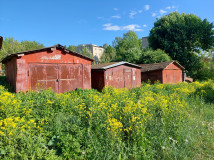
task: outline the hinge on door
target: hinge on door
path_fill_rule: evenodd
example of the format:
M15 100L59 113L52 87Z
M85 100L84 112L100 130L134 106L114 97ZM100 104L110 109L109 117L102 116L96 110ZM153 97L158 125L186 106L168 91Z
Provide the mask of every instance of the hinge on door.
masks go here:
M29 77L29 69L27 74L28 74Z

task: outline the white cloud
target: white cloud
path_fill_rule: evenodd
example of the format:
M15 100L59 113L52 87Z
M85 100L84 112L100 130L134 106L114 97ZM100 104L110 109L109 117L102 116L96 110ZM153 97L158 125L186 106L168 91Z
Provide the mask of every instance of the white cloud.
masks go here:
M135 11L131 11L129 14L130 19L131 18L135 18L133 17L138 13Z
M167 11L160 9L159 13L161 14L159 15L162 15L166 13L167 13Z
M118 15L114 15L116 16L112 16L112 18L120 19L121 17Z
M165 8L169 10L171 9L171 6L169 6L167 7Z
M142 10L138 10L139 13L142 13Z
M110 23L102 25L105 27L102 29L107 30L111 30L116 31L120 30L120 27L116 25L112 26L112 24Z
M143 31L140 27L139 25L135 24L130 24L132 25L122 26L121 25L121 29L124 30L128 30L139 31Z
M126 30L139 31L143 31L139 25L135 24L128 25L124 26L113 25L110 23L106 24L104 24L103 27L104 27L103 30L120 31L119 30L123 31L121 30Z
M113 10L117 11L119 9L117 8L113 8Z
M147 27L146 23L145 25L144 23L143 27Z
M155 17L157 14L156 13L152 13L152 17Z
M166 9L170 10L175 8L174 4L173 6L167 6Z
M145 5L145 9L146 11L150 9L150 5Z

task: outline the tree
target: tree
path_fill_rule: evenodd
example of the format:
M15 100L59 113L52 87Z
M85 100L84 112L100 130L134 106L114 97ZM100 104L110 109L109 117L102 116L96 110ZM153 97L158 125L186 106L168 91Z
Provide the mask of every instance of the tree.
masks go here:
M35 41L23 41L19 44L23 47L22 48L21 50L23 51L34 50L44 48L44 45Z
M2 49L0 51L0 59L2 59L8 55L9 54L31 50L40 49L40 48L44 48L44 45L39 43L35 41L25 41L19 42L13 38L5 38L5 40L3 42Z
M87 47L84 47L84 48L81 53L81 54L90 58L94 58L93 57L92 53L88 52Z
M158 49L157 50L147 49L142 49L142 55L139 60L138 63L141 64L146 64L157 63L171 61L171 57L162 50Z
M148 40L151 47L156 50L157 48L164 50L174 60L178 60L189 72L191 76L196 76L198 68L200 68L202 64L201 63L198 54L201 50L208 50L213 46L214 42L214 34L213 27L214 29L213 23L209 23L206 19L202 20L197 16L193 14L187 14L174 12L159 19L154 23L154 27L151 29L150 34Z
M104 48L105 48L103 55L101 57L101 62L104 63L110 62L115 59L116 55L116 51L114 47L113 49L113 47L109 45L107 47L105 44Z
M115 41L113 43L114 47L115 45L116 53L116 59L120 61L126 61L135 63L134 62L137 57L138 57L140 52L138 51L140 50L142 45L140 40L134 31L128 31L128 32L123 34L123 38L120 38L116 37ZM138 55L135 55L136 54Z
M75 52L77 51L77 47L74 45L68 45L70 46L66 47L68 49Z
M198 73L196 77L198 79L202 80L206 80L210 79L214 80L214 59L213 48L211 49L207 52L205 52L201 53L200 58L202 63L202 67L200 68Z

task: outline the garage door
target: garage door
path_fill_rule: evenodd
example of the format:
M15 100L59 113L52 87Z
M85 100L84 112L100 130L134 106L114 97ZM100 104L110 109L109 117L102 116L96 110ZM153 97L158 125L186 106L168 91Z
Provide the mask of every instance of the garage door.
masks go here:
M52 90L58 93L62 93L67 92L71 90L75 90L77 88L82 88L83 84L83 79L82 74L83 76L83 71L82 64L29 64L29 66L30 86L32 90L38 90L52 88Z

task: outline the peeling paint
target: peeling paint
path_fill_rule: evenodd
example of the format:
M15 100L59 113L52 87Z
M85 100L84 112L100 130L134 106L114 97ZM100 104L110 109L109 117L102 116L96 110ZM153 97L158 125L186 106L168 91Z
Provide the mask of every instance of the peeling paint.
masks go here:
M61 55L53 55L55 56L49 56L51 57L44 56L40 58L43 60L60 60L61 59Z

